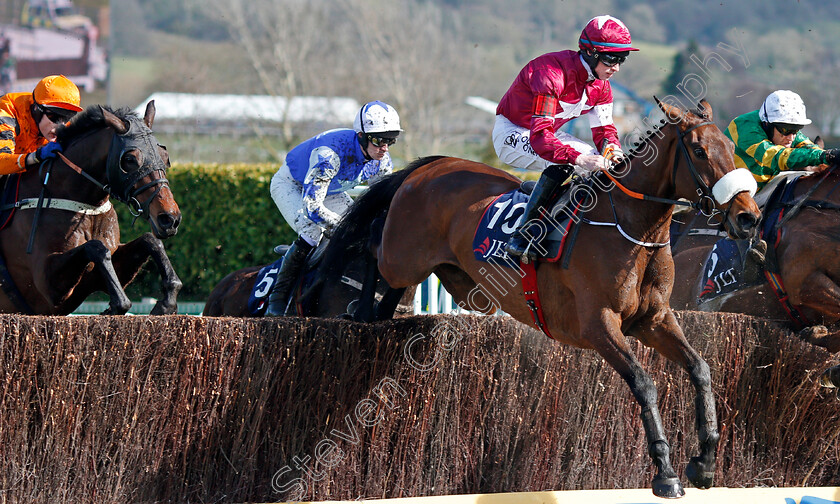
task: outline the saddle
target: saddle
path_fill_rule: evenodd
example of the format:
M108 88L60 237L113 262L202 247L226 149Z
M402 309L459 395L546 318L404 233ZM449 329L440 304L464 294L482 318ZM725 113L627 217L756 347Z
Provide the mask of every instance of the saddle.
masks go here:
M277 279L277 275L283 263L283 257L290 246L283 244L275 247L273 251L282 256L272 263L262 267L258 273L250 294L247 305L250 315L260 317L265 314L268 304L268 298L271 288ZM292 291L292 297L302 298L314 285L314 272L323 257L328 240L322 240L321 244L313 251L308 256L302 272L299 276Z
M487 206L475 230L473 242L473 249L476 260L511 267L516 263L505 251L505 246L513 233L521 223L528 200L536 182L528 181L521 183L519 188L500 195ZM557 262L561 257L568 238L573 242L577 229L571 216L578 214L577 207L571 212L562 209L571 208L571 191L567 191L555 205L551 213L556 218L543 221L548 225L545 236L540 245L544 252L538 261Z

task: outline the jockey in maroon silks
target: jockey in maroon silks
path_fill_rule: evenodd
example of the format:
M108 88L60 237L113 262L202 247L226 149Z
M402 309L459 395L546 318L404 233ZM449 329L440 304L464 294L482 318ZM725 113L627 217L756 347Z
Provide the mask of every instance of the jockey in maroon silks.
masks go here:
M631 46L631 36L626 26L616 18L605 15L592 18L583 29L579 41L579 51L569 50L545 54L529 62L520 72L498 105L493 140L498 157L507 165L526 170L541 170L542 174L531 195L521 225L513 234L506 248L507 253L526 262L535 258L535 237L529 230L530 224L543 218L542 208L549 211L569 187L562 185L574 171L583 176L607 168L607 161L620 162L624 157L612 116L612 91L608 80L617 72L630 52L639 50ZM584 114L588 115L596 148L570 134L558 130L562 125Z

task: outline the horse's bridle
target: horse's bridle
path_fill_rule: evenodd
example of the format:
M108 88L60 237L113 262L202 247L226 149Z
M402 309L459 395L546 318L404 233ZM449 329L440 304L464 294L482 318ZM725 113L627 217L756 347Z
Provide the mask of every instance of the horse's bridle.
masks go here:
M636 199L689 207L696 210L709 219L719 215L727 216L734 202L734 198L730 199L729 204L725 212L716 208L715 202L714 191L701 177L692 160L684 141L688 133L695 129L706 126L715 124L711 121L706 121L690 127L683 131L675 124L678 133L677 146L674 156L671 185L676 185L676 176L681 157L684 159L694 182L699 199L695 202L658 197L632 191L623 186L609 170L602 172L624 193Z
M115 134L112 139L106 164L106 175L109 185L105 187L108 193L129 206L135 218L142 214L148 215L148 207L164 186L168 186L168 180L165 176L167 168L162 159L157 153L157 149L162 146L152 141L154 139L151 129L137 117L128 117L129 127L124 134ZM136 149L152 156L144 156L144 163L139 169L129 174L122 170L121 162L126 152ZM153 194L142 204L135 198L144 191L156 185L158 186ZM137 188L134 187L140 180L155 172L160 172L160 176ZM132 128L139 129L139 133L135 132L131 137ZM147 158L152 158L150 163Z
M700 176L692 161L685 144L684 139L690 131L705 126L715 124L710 121L705 121L682 131L677 127L678 135L677 150L675 154L672 178L672 184L676 185L676 172L679 161L679 153L682 153L696 186L696 191L699 199L692 207L708 218L712 218L715 215L722 212L715 207L715 200L712 194L712 190ZM730 206L727 210L727 214L731 206L731 201Z
M135 219L144 214L149 216L149 206L164 186L168 186L168 181L165 177L166 165L159 155L144 156L144 165L129 175L120 167L123 156L128 150L137 149L145 153L157 153L156 149L164 147L151 141L153 136L150 128L137 117L131 116L125 119L128 123L125 133L115 133L110 143L106 165L106 179L109 184L103 184L69 159L61 151L57 152L58 156L67 166L112 197L127 205ZM31 253L34 243L34 239L43 206L52 165L51 159L39 166L39 172L45 168L40 194L35 210L27 251ZM155 192L142 204L135 197L154 185L159 185ZM138 181L155 172L161 172L163 176L158 177L138 188L134 188ZM140 129L140 133L129 136L133 126ZM151 158L151 163L145 158ZM119 151L119 155L113 154Z
M124 134L115 133L110 143L106 164L106 176L107 184L103 184L59 152L58 154L65 164L115 199L127 205L135 219L143 214L148 215L148 207L164 186L170 185L166 176L167 167L159 155L144 156L144 164L136 171L128 173L122 169L121 162L126 152L136 149L144 153L157 154L157 148L165 148L152 141L154 137L151 130L137 117L128 117L128 128ZM140 203L136 196L155 185L159 186L151 196L144 203ZM135 187L140 180L155 172L160 172L160 176L139 187ZM139 128L139 134L132 134L132 127ZM150 157L152 162L147 162Z

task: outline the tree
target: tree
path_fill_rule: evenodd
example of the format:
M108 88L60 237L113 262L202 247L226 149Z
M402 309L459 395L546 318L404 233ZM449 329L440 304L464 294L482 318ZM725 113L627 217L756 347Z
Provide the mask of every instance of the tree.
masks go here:
M674 57L674 61L671 72L662 85L665 95L678 95L679 93L677 86L686 75L693 72L692 65L690 58L692 54L698 56L702 54L696 40L690 39L685 49L677 53Z
M473 58L455 33L459 19L444 16L442 9L433 3L416 1L398 2L351 0L288 0L281 2L270 0L211 0L213 12L228 24L230 33L256 72L262 87L267 94L289 98L301 95L352 96L362 102L378 99L390 102L400 113L407 142L401 146L409 157L419 144L430 145L434 151L444 141L448 124L453 120L453 112L464 100L476 75ZM295 139L291 123L287 121L282 128L287 145ZM450 25L450 31L443 31L442 25Z

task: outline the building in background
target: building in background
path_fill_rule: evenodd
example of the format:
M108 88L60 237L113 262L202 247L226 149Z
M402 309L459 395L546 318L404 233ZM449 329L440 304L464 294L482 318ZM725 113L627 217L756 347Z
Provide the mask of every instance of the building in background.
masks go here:
M19 16L0 24L0 93L31 90L38 81L46 75L63 74L75 82L81 88L90 93L99 83L105 83L108 74L106 52L99 42L99 29L91 19L78 13L70 0L30 0L21 6Z

